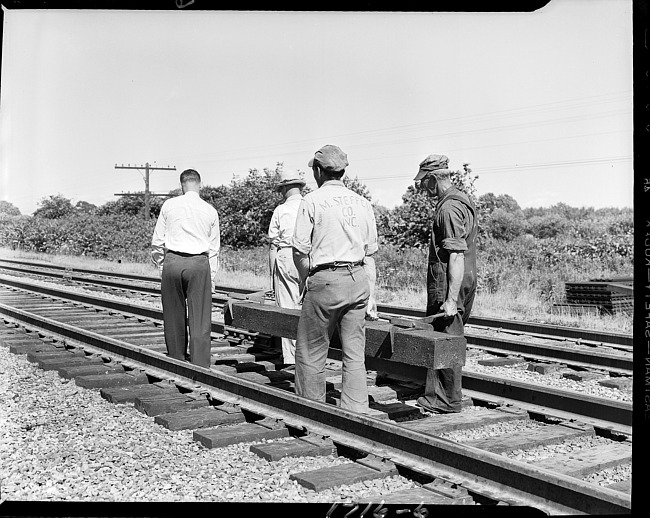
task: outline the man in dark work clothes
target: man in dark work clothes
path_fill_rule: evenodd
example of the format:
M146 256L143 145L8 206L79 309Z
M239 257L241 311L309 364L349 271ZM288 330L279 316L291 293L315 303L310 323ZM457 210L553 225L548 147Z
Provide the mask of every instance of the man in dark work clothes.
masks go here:
M468 322L476 291L476 255L477 211L469 197L452 184L447 156L432 154L420 163L420 168L414 180L419 183L419 189L426 192L429 196L438 198L432 225L427 274L427 316L444 312L445 316L433 320L432 324L435 331L456 335L464 336L464 324ZM425 393L416 403L426 410L437 413L455 413L461 411L462 387L462 367L458 365L450 368L428 370Z

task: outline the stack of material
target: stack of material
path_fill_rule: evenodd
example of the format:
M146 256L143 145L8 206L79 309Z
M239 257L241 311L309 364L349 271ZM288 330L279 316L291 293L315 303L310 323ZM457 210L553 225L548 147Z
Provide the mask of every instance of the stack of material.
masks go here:
M600 313L619 314L633 314L633 279L629 277L619 277L621 278L601 279L593 279L588 282L568 282L565 284L567 304L562 306L578 306L597 307Z

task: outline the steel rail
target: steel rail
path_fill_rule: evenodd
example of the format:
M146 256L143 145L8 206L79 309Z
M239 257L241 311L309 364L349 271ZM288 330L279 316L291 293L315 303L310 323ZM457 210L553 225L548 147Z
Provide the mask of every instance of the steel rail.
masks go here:
M574 393L564 390L524 383L513 380L492 378L488 376L463 370L462 387L495 396L501 396L526 403L573 413L573 415L610 422L608 426L626 434L631 434L632 412L632 404L628 403ZM155 320L162 320L162 311L156 309L104 299L78 293L61 292L52 288L0 276L0 282L16 287L55 297L61 297L92 306ZM422 381L426 378L426 368L390 362L379 358L366 356L366 367L371 370L385 371L400 375L406 375L412 379ZM341 349L330 348L328 356L334 359L341 359ZM212 321L212 333L223 333L223 324Z
M580 329L570 327L530 322L522 322L492 317L471 316L467 325L473 325L504 329L525 333L568 338L585 341L594 342L594 344L614 344L632 347L632 335L623 333L610 333ZM108 273L94 270L75 268L70 268L44 263L36 263L4 259L0 259L0 263L8 263L85 273L90 275L111 276L126 279L156 283L160 283L160 278L152 277L118 273ZM425 311L414 308L403 307L386 304L378 304L378 311L398 316L405 316L417 318L425 317ZM259 290L225 286L219 286L216 290L224 294L235 293L247 295L259 292ZM220 303L226 302L226 298L215 294L213 301ZM115 287L123 287L127 289L135 289L132 287L126 288L116 283ZM88 279L79 279L88 282L93 282Z
M237 404L251 412L284 420L285 424L330 437L335 442L389 459L396 464L421 473L444 478L464 486L471 492L490 492L521 504L533 506L550 514L585 513L592 514L616 514L629 513L631 508L631 496L610 489L598 487L575 478L509 459L493 453L403 428L397 425L315 401L308 400L282 390L265 386L263 390L253 382L162 356L142 348L5 305L0 303L0 311L8 317L66 338L84 343L126 360L137 362L216 390L216 397Z
M559 359L582 368L605 368L620 374L631 375L633 367L632 357L600 352L596 353L592 351L568 348L561 346L535 344L501 338L497 339L476 334L468 329L465 335L468 345L474 345L488 349L505 351L516 354L528 355L537 359ZM158 287L136 286L131 287L122 283L100 278L88 279L81 277L75 277L80 281L120 289L131 289L148 294L159 295L160 291ZM63 279L67 277L65 273L49 273L48 276ZM1 267L13 271L26 272L21 267ZM225 302L228 298L214 296L213 301ZM221 327L214 332L222 332Z
M536 334L584 340L597 343L616 344L632 347L633 341L631 334L617 333L609 333L562 326L530 322L522 322L493 317L487 317L469 316L468 325L473 325L517 331L530 334ZM425 311L412 308L378 304L378 311L403 316L421 318L425 317Z

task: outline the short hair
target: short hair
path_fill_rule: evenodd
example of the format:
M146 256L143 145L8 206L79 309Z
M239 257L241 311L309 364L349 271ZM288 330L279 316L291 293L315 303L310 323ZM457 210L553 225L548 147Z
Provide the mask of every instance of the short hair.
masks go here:
M324 176L329 179L339 180L343 177L345 173L345 169L339 171L335 171L324 169L322 165L315 160L312 169L318 167Z
M193 182L200 183L201 179L200 174L195 170L191 169L187 169L181 173L180 178L180 182L183 184L189 182Z

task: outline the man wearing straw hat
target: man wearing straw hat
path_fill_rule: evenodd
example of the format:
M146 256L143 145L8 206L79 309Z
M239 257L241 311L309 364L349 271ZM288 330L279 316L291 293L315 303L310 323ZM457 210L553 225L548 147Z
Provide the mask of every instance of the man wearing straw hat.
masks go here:
M345 187L342 180L348 162L346 154L337 146L327 145L317 151L309 164L319 189L304 196L299 208L293 240L294 260L301 279L305 284L305 293L297 331L295 385L297 395L324 402L326 397L325 366L331 337L338 327L342 348L342 375L341 408L361 413L369 413L365 363L365 316L376 318L376 305L374 300L375 266L373 255L378 249L376 224L373 209L369 201Z
M276 207L273 213L269 227L268 236L270 240L269 257L269 265L272 285L277 306L288 309L296 309L300 307L300 280L292 257L292 242L297 213L302 197L300 191L305 184L298 171L282 171L276 189L284 196L284 202ZM293 370L295 363L295 339L281 338L284 369Z
M476 237L478 228L475 207L467 195L452 184L447 156L432 154L422 161L414 181L419 184L418 188L437 200L431 233L427 275L427 316L445 313L442 317L431 321L435 331L462 336L471 311L477 286L476 271ZM436 413L460 413L462 396L462 367L458 365L451 368L428 370L424 395L417 400L417 404L426 410Z

